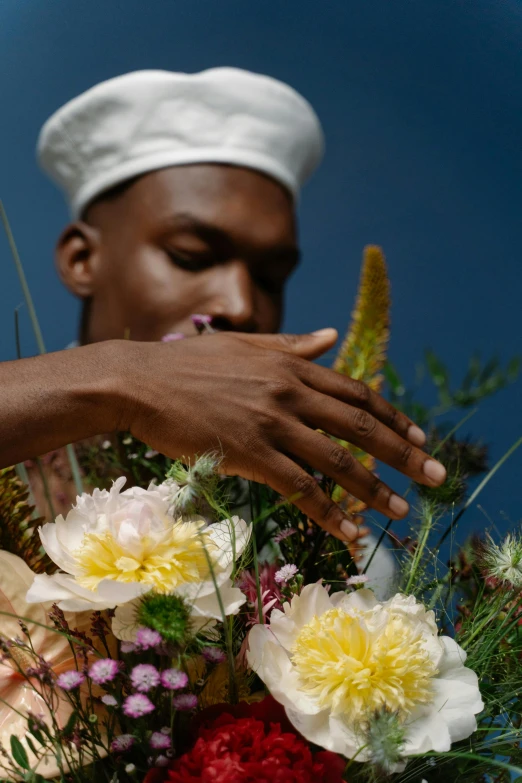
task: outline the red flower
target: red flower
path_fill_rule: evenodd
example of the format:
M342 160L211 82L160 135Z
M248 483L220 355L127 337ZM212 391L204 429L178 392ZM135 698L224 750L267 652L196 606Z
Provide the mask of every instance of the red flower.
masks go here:
M218 705L202 712L196 722L199 727L195 744L191 750L172 762L169 768L150 770L143 783L342 783L345 759L329 751L313 753L308 744L293 728L286 717L284 710L271 696L256 704Z

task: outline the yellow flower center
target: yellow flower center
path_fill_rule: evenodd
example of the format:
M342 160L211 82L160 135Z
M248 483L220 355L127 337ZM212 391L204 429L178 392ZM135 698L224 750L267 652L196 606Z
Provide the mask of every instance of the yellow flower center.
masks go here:
M430 702L432 697L431 679L437 672L427 653L420 630L413 627L400 615L392 615L384 626L376 631L369 630L362 615L354 617L340 609L331 609L303 627L292 648L292 662L299 676L302 690L317 699L321 708L326 708L353 724L366 718L369 713L385 706L403 718L417 705Z
M150 585L159 593L169 593L184 583L204 581L210 574L209 559L215 569L214 556L218 548L207 532L201 530L201 523L187 522L176 522L160 539L146 536L141 540L139 554L131 553L120 545L111 533L107 531L101 534L91 533L85 535L81 546L75 553L76 560L81 569L81 573L77 578L77 582L86 589L95 590L101 581L106 579L121 582L138 582Z

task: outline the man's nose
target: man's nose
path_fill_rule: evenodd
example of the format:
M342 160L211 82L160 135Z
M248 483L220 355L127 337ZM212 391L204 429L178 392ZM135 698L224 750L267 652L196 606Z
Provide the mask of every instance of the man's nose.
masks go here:
M213 268L214 275L211 293L206 309L206 313L212 316L214 328L224 330L232 330L248 332L253 332L257 330L257 324L255 308L255 288L250 271L245 263L240 261L231 261Z

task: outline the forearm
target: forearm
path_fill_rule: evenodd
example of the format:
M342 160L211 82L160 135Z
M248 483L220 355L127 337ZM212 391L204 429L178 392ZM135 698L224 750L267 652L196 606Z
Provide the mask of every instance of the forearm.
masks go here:
M22 360L0 363L0 468L49 451L69 443L117 429L124 409L127 386L125 374L125 351L120 343L113 341Z

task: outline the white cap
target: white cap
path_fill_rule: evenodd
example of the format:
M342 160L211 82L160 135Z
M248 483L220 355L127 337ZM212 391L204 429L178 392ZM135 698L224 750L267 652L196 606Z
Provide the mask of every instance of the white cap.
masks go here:
M310 104L291 87L273 78L234 68L222 67L191 74L154 70L132 72L100 83L66 104L51 116L41 130L38 143L38 155L42 167L65 192L74 216L79 216L87 205L103 192L130 178L169 166L199 163L222 163L245 167L267 174L282 184L296 197L303 183L318 165L323 154L323 136L320 122Z

